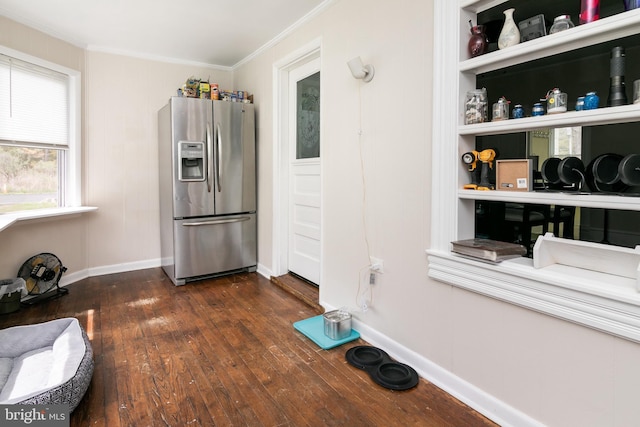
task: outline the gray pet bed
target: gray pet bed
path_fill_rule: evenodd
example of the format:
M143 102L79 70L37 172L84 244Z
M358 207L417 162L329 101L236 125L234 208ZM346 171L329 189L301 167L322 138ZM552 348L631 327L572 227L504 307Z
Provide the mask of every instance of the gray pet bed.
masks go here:
M20 326L0 330L0 404L68 404L70 412L75 409L87 390L91 380L94 367L92 347L85 332L76 318L63 318L39 324Z

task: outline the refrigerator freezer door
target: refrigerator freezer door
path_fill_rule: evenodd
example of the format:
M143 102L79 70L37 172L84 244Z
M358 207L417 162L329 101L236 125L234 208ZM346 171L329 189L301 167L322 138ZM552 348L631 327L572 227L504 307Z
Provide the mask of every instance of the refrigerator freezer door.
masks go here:
M215 155L214 167L216 180L215 191L215 207L217 215L244 212L256 212L255 139L255 127L254 106L250 104L236 103L221 101L213 101L213 114L214 142L213 147Z
M253 267L257 265L256 244L256 214L243 214L218 217L196 218L174 221L175 257L175 264L174 275L177 280L194 277L211 275L229 271Z
M210 164L211 158L210 150L212 134L212 105L210 100L189 98L171 97L171 110L173 181L173 218L180 218L214 215L214 201L211 183L212 178L209 172L212 168ZM201 171L204 179L182 179L180 166L184 155L180 149L190 142L196 143L204 149L205 160Z

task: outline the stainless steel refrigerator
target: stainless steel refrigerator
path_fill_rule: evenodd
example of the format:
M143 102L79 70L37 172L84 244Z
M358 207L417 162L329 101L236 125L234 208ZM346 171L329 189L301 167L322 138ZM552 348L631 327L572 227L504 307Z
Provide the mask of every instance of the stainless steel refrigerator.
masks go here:
M158 113L160 213L162 267L175 285L182 285L191 280L240 271L255 271L257 262L255 131L254 105L250 104L181 97L173 97Z

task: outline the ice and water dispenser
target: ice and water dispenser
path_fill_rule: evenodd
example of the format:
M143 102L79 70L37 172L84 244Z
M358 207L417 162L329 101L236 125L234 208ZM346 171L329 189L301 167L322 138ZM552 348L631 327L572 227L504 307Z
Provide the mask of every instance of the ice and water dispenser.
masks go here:
M205 146L204 142L180 141L179 144L179 181L203 181L207 178L205 176L206 170L206 159Z

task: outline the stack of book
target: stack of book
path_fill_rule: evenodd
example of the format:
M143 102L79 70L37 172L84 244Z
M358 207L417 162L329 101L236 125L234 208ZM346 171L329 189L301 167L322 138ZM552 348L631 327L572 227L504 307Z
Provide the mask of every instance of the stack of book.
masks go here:
M508 259L526 255L527 251L523 245L480 238L461 240L452 242L452 252L479 259L494 262L499 262Z

